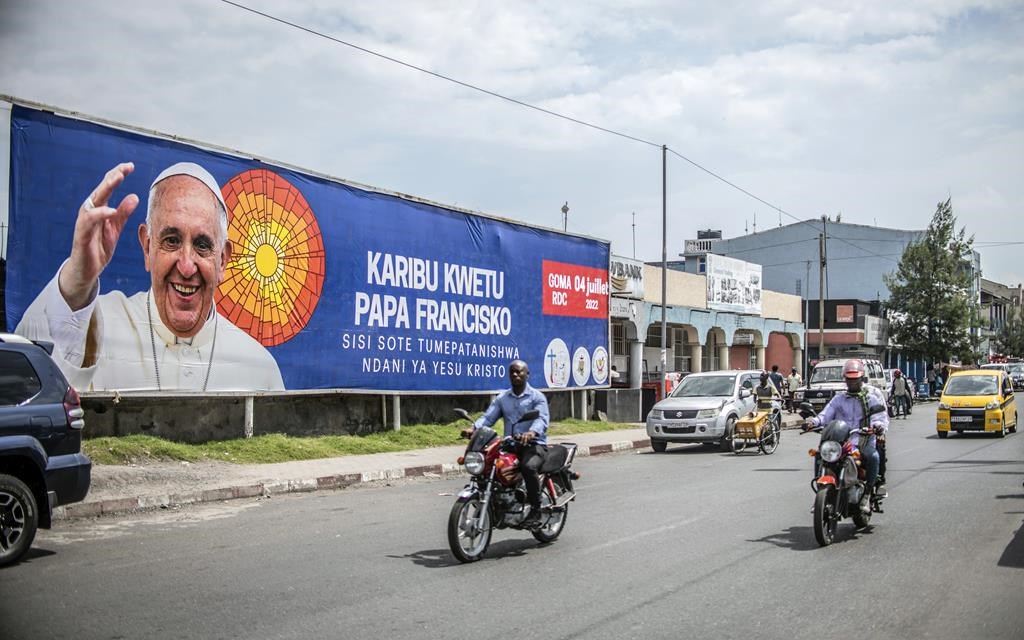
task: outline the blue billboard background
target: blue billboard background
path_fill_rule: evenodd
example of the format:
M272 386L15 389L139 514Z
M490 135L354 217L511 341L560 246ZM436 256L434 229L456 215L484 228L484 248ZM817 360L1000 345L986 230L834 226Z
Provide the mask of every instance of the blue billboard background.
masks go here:
M114 195L113 201L133 192L142 200L120 237L113 260L101 276L102 291L120 290L130 295L150 286L135 230L144 221L148 189L155 175L174 162L189 161L203 165L222 185L246 170L267 169L282 177L301 192L316 218L324 244L325 274L321 295L308 322L292 339L268 349L279 365L287 390L347 388L374 390L446 391L484 391L507 387L507 363L516 356L529 362L532 384L539 388L606 385L606 371L597 369L598 357L608 357L607 275L609 244L566 235L362 189L274 165L16 105L11 120L10 230L7 253L6 308L9 328L15 327L27 308L69 255L77 209L108 169L123 161L135 162L135 170ZM586 312L546 313L543 299L554 285L572 286L573 279L590 294ZM553 279L545 265L569 265L569 276ZM583 282L578 274L604 272L604 282ZM571 376L555 370L552 363L576 367Z

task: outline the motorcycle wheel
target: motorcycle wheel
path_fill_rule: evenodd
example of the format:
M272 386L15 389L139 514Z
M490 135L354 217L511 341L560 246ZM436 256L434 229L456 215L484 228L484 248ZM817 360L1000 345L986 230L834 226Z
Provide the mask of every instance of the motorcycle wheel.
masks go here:
M820 546L829 546L833 542L838 522L838 518L834 512L835 489L830 488L818 492L815 497L813 522L815 538Z
M555 541L559 536L564 528L567 519L569 504L567 503L557 512L551 512L547 514L541 527L531 532L534 538L542 543L550 543ZM552 482L555 488L556 496L551 496L547 488L541 492L541 508L549 507L555 503L560 495L564 494L565 490L558 478L552 478Z
M447 533L450 549L454 557L461 562L466 563L473 562L482 558L488 547L491 539L492 531L489 514L485 512L483 516L483 525L477 529L475 522L476 518L483 506L479 499L463 501L457 501L452 507L448 522Z
M778 446L780 441L781 430L778 423L772 420L767 434L763 437L759 443L759 447L762 452L767 455L774 453Z

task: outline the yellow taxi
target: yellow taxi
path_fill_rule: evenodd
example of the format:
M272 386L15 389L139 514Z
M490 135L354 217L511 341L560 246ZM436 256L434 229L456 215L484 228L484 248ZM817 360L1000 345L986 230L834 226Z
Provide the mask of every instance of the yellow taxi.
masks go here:
M995 432L998 437L1004 437L1008 431L1015 432L1017 428L1017 408L1011 380L1003 370L964 370L951 374L942 391L938 407L936 422L938 438L946 438L952 430L961 433L968 431Z

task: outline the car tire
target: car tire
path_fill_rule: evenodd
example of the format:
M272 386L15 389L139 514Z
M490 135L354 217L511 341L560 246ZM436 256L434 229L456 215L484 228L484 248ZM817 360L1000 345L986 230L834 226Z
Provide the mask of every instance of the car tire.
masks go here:
M947 431L937 431L937 434L940 439L945 439L949 436L949 432Z
M735 429L736 417L731 415L727 420L722 438L719 442L720 451L727 453L732 452L732 440Z
M35 497L29 487L20 478L0 473L0 566L5 566L16 562L21 559L31 546L37 531L39 514Z
M1007 427L1005 415L1001 421L1000 430L996 432L996 437L1001 438L1005 438L1007 434Z
M1016 433L1017 431L1017 427L1018 419L1017 414L1015 411L1014 417L1014 421L1012 427L1009 428L1009 432L1012 433Z
M666 451L667 447L667 441L651 439L651 447L654 452L658 453L662 453Z

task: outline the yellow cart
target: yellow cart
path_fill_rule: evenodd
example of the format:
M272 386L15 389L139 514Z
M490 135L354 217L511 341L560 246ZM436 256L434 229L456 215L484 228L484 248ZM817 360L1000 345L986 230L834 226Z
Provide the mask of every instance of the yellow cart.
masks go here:
M739 418L734 425L734 432L731 444L732 450L736 455L750 447L757 446L760 452L767 454L771 454L777 449L781 435L780 415L770 410L766 409L757 411Z

